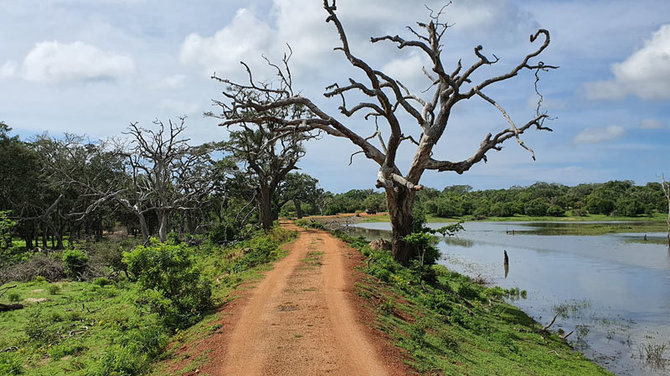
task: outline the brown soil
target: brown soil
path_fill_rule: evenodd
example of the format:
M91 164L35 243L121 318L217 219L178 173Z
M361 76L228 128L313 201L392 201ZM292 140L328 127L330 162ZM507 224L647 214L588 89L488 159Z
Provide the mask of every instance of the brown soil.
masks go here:
M404 356L382 332L372 328L375 315L364 308L364 302L355 293L354 283L363 276L353 268L361 262L361 254L325 231L306 230L290 225L285 226L300 232L298 239L289 246L289 254L275 264L273 269L253 288L245 291L221 312L222 334L212 336L199 343L194 350L198 353L206 353L210 361L195 372L213 375L404 375L412 372L402 361Z

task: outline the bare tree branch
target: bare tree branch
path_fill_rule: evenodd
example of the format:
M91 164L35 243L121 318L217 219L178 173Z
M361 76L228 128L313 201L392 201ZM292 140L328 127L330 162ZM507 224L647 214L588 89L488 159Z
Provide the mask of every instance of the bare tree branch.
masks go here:
M361 59L352 50L346 32L338 16L336 0L323 0L323 7L327 14L326 23L332 24L339 38L339 43L335 50L340 51L353 67L364 74L367 80L359 81L349 78L346 84L335 83L327 87L324 96L328 98L339 97L340 105L338 109L341 120L321 109L311 100L295 94L286 56L281 67L268 62L277 72L277 82L273 84L255 82L248 66L244 64L250 83L238 84L226 79L212 77L228 86L224 92L225 101L213 101L223 110L219 115L207 114L222 119L221 126L241 126L274 122L280 134L318 130L333 136L347 138L360 149L349 156L350 165L354 156L361 153L379 165L375 186L385 188L394 231L394 253L403 242L401 234L411 230L411 212L415 192L423 187L419 182L425 170L452 171L461 174L480 161L486 161L489 150L501 150L504 142L513 137L535 159L535 151L523 142L521 135L530 128L552 131L543 125L548 116L539 110L543 99L538 90L539 72L559 68L540 62L532 61L546 49L550 42L549 32L541 28L529 38L537 47L506 73L472 84L473 74L482 67L496 64L500 59L494 54L485 52L481 45L474 48L475 63L465 69L459 59L454 67L446 68L442 55L442 38L451 26L442 20L448 7L437 10L429 9L429 19L406 29L410 39L397 35L376 36L369 39L372 44L390 42L400 49L414 49L431 62L428 67L419 67L430 82L428 88L419 94L414 94L404 84ZM454 106L477 95L501 112L509 127L486 136L476 151L468 158L458 161L439 161L432 158L433 150L445 132ZM519 127L497 100L484 94L484 88L517 76L523 70L535 71L535 88L539 98L536 117ZM397 164L399 148L403 141L409 141L417 147L409 168L403 174ZM371 136L363 137L352 125L362 111L366 112L364 120L374 120L374 130ZM422 135L415 140L400 121L408 118L419 126ZM301 107L305 112L295 117L273 116L271 111ZM364 96L366 100L351 102L352 95ZM407 264L408 259L404 256L397 260ZM381 135L380 124L387 128Z

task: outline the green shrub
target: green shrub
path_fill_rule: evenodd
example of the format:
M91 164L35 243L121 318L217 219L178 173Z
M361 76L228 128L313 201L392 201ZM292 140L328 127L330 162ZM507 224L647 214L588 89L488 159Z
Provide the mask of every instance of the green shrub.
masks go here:
M77 310L73 311L66 312L66 316L65 316L68 321L78 321L82 320L84 316L82 312Z
M36 276L33 280L33 282L38 283L42 283L46 282L46 278L42 276Z
M49 284L47 288L47 292L48 291L50 295L55 295L59 293L61 289L61 288L59 285L55 284Z
M159 314L168 328L184 328L197 321L203 312L212 307L211 292L211 282L201 274L200 270L195 265L195 260L192 249L183 244L178 245L163 243L156 243L149 246L139 246L131 252L124 253L124 261L128 266L128 271L137 282L143 293L142 303L147 303L153 312Z
M64 251L62 257L66 273L66 275L70 278L81 280L84 272L85 272L89 258L83 251L76 249L70 249Z
M208 235L210 241L216 244L223 244L231 242L237 240L245 239L252 235L250 231L251 227L246 227L243 225L231 221L229 222L222 222L213 227L210 231Z
M238 232L237 227L231 224L227 223L220 223L213 227L208 234L210 241L216 244L223 244L230 241L235 239Z
M112 284L112 281L107 278L103 277L102 277L95 279L93 282L94 285L101 286L101 287L106 286Z
M421 265L434 265L440 256L439 250L434 246L435 242L435 238L431 234L423 232L416 232L402 238L407 244L416 249L417 259Z
M21 300L20 294L16 292L9 292L7 296L9 301L12 302L17 302Z
M92 374L96 376L133 376L141 374L144 369L148 366L148 361L145 355L137 352L131 347L117 345L113 345L106 349L103 354L102 359L98 367Z
M164 328L156 322L155 323L144 326L143 327L128 331L120 341L121 344L147 356L150 359L155 359L163 350L167 346L169 339L165 332Z

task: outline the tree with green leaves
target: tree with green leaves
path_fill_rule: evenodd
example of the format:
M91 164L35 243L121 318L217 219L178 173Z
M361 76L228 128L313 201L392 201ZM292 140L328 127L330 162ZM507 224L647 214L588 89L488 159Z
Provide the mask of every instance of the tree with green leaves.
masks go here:
M323 189L318 186L318 179L304 173L291 172L286 176L285 180L281 183L279 191L279 201L280 207L286 203L292 201L296 209L296 215L298 219L303 218L302 203L309 203L314 207L315 207L324 193Z
M39 170L38 155L29 144L20 140L18 136L10 136L11 129L7 124L0 122L0 182L0 210L11 210L11 218L17 222L14 232L23 239L29 249L33 248L33 241L37 238L38 222L36 218L40 214L40 209L37 203L43 183L39 177Z
M12 235L11 231L16 224L16 222L9 218L10 211L0 211L0 249L8 249L12 247Z
M260 224L264 230L269 231L278 215L279 207L273 204L273 200L279 187L284 181L289 173L295 169L298 162L305 154L303 142L316 136L313 132L306 132L282 134L276 131L283 126L283 122L298 118L304 113L303 107L299 105L293 105L266 111L256 111L251 109L243 116L256 119L265 118L269 120L248 123L241 121L238 128L230 130L229 140L221 143L221 148L229 154L231 158L241 166L240 171L247 175L248 180L255 192L255 199L257 204ZM234 95L244 97L251 101L259 101L270 102L272 97L271 93L260 92L256 93L253 88L242 88ZM224 120L222 125L226 125L227 119L227 114L215 114L210 112L205 115ZM290 74L286 79L290 81Z

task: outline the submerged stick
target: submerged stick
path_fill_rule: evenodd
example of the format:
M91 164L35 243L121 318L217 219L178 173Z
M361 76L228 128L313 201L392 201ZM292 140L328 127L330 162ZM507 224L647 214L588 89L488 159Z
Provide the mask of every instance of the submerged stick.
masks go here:
M509 259L506 250L504 250L504 273L505 273L504 277L507 278L509 270Z

